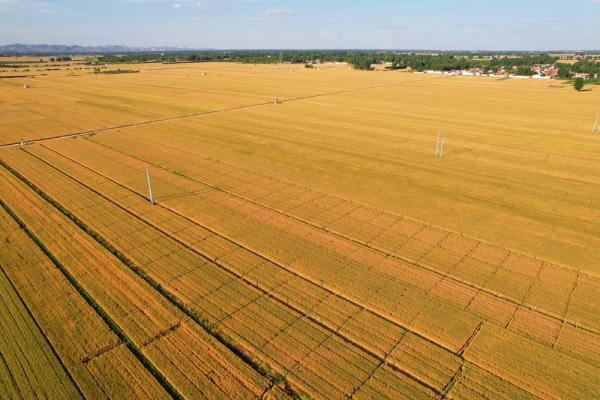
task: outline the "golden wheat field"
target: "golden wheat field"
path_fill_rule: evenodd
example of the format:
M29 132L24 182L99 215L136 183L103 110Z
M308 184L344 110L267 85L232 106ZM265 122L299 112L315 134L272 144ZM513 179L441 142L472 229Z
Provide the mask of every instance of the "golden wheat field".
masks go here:
M0 398L349 399L600 399L600 135L591 132L600 104L598 86L580 93L557 81L511 80L389 72L358 72L345 65L327 64L309 70L302 65L249 65L225 63L127 65L134 73L94 74L88 69L65 69L0 80ZM435 157L439 134L446 135L443 157ZM149 179L155 204L150 204Z

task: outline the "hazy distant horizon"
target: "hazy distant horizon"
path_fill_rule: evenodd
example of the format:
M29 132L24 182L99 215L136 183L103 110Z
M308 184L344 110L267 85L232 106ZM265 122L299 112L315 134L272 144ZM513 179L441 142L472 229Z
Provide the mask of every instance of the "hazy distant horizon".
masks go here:
M279 51L358 51L414 52L443 52L486 53L571 53L600 52L600 48L594 49L556 49L552 48L548 49L526 49L522 50L514 49L500 49L496 50L486 49L480 49L458 48L451 49L429 48L221 48L209 47L193 48L181 47L175 44L167 45L130 46L119 44L108 44L86 45L73 43L0 43L0 48L15 46L79 47L82 48L111 48L116 47L125 48L132 51L172 51L191 52L195 51L222 52L231 52L254 51L260 52Z
M67 0L0 0L0 43L77 43L83 47L111 43L132 47L163 47L212 48L220 50L309 49L378 49L385 50L408 49L459 51L550 51L557 49L589 49L597 47L600 36L600 0L509 0L502 2L424 0L418 2L382 0L376 2L361 0L350 2L339 0L318 1L282 0L105 0L90 2Z

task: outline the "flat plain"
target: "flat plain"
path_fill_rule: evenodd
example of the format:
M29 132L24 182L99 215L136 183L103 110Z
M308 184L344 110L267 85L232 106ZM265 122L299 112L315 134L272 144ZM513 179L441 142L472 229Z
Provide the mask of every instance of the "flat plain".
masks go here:
M556 81L512 80L388 72L361 72L344 65L326 64L308 70L301 65L247 65L228 63L127 65L137 73L95 74L68 66L32 77L0 79L0 307L7 322L0 330L0 388L12 398L297 398L593 399L600 397L600 134L590 132L600 105L600 89L578 92ZM444 157L434 156L438 134L447 135ZM146 170L150 173L156 204L149 204Z

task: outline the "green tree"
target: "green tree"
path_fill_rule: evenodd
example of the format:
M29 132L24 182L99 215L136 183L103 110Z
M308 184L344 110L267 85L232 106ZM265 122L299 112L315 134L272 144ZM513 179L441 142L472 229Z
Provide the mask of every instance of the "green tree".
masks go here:
M568 67L569 66L560 66L558 70L558 77L561 79L568 79L570 75L570 71Z
M575 78L573 82L573 83L575 90L580 91L584 88L585 84L585 82L583 78Z
M532 71L531 67L527 66L517 66L516 74L522 76L529 76L533 75L533 71Z

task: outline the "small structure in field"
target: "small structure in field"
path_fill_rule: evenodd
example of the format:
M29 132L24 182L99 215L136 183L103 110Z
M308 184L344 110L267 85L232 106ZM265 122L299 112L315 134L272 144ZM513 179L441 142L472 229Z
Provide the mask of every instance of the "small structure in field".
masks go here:
M446 138L446 134L438 134L435 154L437 158L442 158L444 154L444 147Z
M24 84L24 89L29 89L30 87L31 86L27 83Z
M278 97L275 97L273 101L274 102L272 103L276 105L281 103Z
M146 176L148 188L149 196L149 200L151 205L155 205L155 201L152 186L150 172L148 167L146 167Z
M596 133L600 133L600 112L598 112L594 125L593 132Z

